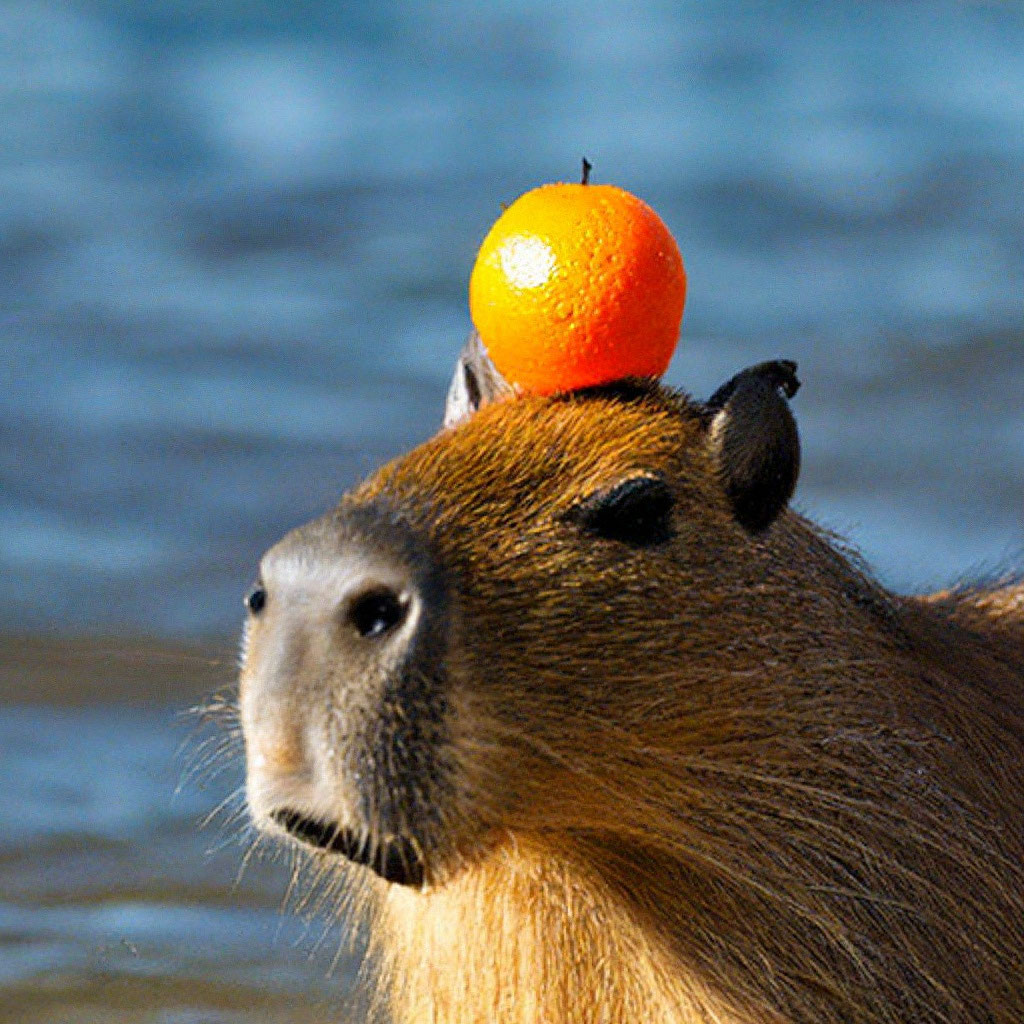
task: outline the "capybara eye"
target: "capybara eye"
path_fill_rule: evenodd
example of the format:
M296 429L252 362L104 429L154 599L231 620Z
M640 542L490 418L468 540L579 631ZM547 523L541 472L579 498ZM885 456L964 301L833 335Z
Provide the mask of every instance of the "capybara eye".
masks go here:
M401 595L387 587L377 587L361 595L351 602L348 612L348 618L362 638L373 638L381 636L397 627L406 618L409 602L407 595Z
M244 599L244 603L249 612L253 615L258 615L266 605L267 595L265 588L258 582L248 593Z
M588 534L638 547L648 547L667 542L674 534L672 522L673 496L667 484L658 477L642 476L627 480L611 489L594 494L572 510L569 517Z

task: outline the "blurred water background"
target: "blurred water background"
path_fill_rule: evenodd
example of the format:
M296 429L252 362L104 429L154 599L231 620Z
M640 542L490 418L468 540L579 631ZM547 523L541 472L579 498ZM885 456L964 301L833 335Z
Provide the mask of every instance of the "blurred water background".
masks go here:
M778 355L798 359L805 386L795 402L806 458L796 506L853 539L888 584L919 591L1012 562L1024 548L1024 7L1019 3L727 2L368 2L193 0L6 0L0 7L0 619L4 631L0 725L0 1020L228 1021L336 1018L352 972L345 956L328 972L340 939L278 915L286 869L254 862L233 889L240 852L195 824L238 783L236 775L171 796L182 772L173 752L188 732L175 715L205 683L228 682L241 596L263 548L289 528L325 510L356 478L435 431L452 362L469 328L465 289L475 250L503 204L539 182L576 178L582 154L594 162L594 179L620 184L652 202L678 237L691 288L670 382L703 397L742 365ZM201 656L33 639L81 634L203 642L216 650Z

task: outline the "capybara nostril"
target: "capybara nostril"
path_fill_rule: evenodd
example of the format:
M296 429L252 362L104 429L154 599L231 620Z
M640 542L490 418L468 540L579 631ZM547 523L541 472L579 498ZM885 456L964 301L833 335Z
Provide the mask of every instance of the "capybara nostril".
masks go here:
M410 604L410 595L404 592L400 593L387 586L377 585L352 598L347 605L346 616L361 637L374 639L384 635L401 625L407 616Z
M265 606L267 597L266 590L261 583L257 582L247 594L244 599L245 606L253 616L260 614Z

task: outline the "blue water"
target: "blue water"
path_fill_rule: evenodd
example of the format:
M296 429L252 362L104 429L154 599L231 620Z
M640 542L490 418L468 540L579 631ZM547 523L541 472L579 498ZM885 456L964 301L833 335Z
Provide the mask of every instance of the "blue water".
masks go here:
M796 401L807 455L798 506L851 536L891 584L924 588L1014 556L1024 541L1024 316L1024 7L991 3L587 3L388 3L8 0L0 22L0 565L4 627L222 635L236 629L240 597L262 548L291 526L321 511L378 462L427 437L437 425L448 371L468 327L466 283L477 245L504 203L541 181L575 178L583 153L595 164L594 179L619 183L651 201L677 235L690 275L689 305L670 382L704 396L743 364L778 354L799 359L805 387Z
M0 759L5 777L0 813L0 1020L36 1024L70 1021L192 1022L345 1020L358 960L342 924L326 914L317 919L285 913L288 864L256 856L239 870L250 841L241 835L231 796L240 780L241 760L225 761L221 777L187 772L193 727L172 709L99 706L88 708L0 708ZM204 828L200 825L226 799L228 803Z

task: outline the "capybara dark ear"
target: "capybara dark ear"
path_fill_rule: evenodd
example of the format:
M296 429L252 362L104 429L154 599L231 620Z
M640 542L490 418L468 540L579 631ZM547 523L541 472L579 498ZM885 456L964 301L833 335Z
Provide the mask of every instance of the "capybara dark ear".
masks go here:
M448 391L443 424L445 428L451 427L474 413L482 405L511 393L512 389L493 365L478 335L474 330L470 335L460 353Z
M796 373L796 362L779 360L759 364L742 371L717 390L706 404L709 442L715 455L723 483L737 519L748 531L755 534L767 529L783 509L793 493L799 472L800 450L798 431L787 401L795 395L800 386Z

